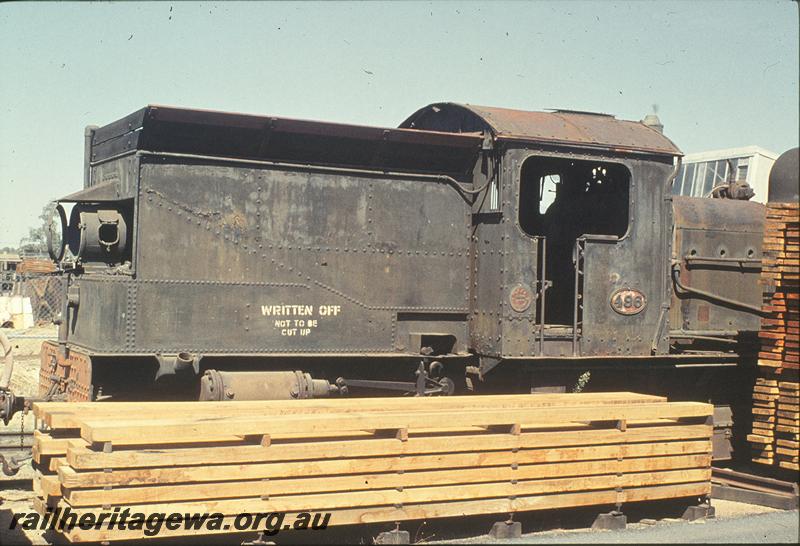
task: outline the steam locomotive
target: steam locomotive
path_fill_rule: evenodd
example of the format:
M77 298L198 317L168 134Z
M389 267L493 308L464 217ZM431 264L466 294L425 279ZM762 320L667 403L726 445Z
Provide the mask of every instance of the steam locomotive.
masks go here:
M39 395L72 400L133 399L286 399L349 394L449 394L455 392L534 392L614 389L667 394L672 398L711 400L721 407L718 422L730 425L738 402L746 401L753 371L752 342L759 327L761 245L765 207L751 201L673 197L671 190L682 152L652 124L578 111L532 112L439 102L422 108L394 129L155 106L149 106L106 126L86 128L84 188L59 200L50 239L51 255L69 283L59 322L58 341L43 344Z

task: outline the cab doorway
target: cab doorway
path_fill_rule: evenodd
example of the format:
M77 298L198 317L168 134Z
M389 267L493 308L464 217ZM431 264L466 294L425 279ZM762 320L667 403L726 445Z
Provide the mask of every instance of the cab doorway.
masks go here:
M544 280L551 284L545 292L544 322L541 315L541 306L537 306L536 324L572 328L576 321L575 310L580 309L581 283L576 283L576 270L581 270L581 262L578 258L576 244L583 235L595 235L621 238L628 232L630 200L630 172L623 165L607 162L533 156L526 159L522 166L520 180L519 225L523 232L532 238L538 238L540 251L532 264L541 282L544 268Z

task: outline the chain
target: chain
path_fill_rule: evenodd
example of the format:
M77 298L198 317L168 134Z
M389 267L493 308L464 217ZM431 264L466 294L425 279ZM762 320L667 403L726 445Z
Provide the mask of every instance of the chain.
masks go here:
M24 427L25 419L28 413L28 408L26 404L21 413L20 418L20 449L24 449Z

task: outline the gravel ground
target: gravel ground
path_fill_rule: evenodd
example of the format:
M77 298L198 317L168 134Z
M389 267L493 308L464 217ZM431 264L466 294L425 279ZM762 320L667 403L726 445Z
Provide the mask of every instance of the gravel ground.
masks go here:
M7 489L0 492L0 544L4 546L29 545L46 545L50 544L43 536L43 532L23 532L9 529L12 514L23 512L34 512L32 502L33 496L29 486L25 489Z
M625 530L613 531L593 531L589 529L563 529L524 534L520 539L495 540L487 535L461 540L448 540L441 543L476 544L488 543L495 544L543 544L547 543L564 544L593 543L599 544L618 543L784 543L796 544L800 541L798 510L784 511L729 501L713 500L717 515L715 519L688 522L677 519L666 519L644 523L632 523Z

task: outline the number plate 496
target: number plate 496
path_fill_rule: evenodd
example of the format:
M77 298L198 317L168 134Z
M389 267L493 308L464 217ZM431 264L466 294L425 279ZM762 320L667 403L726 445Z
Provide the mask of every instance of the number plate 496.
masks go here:
M611 295L610 302L612 308L618 313L624 315L634 315L639 313L645 309L646 305L646 297L640 290L624 288L616 291Z

